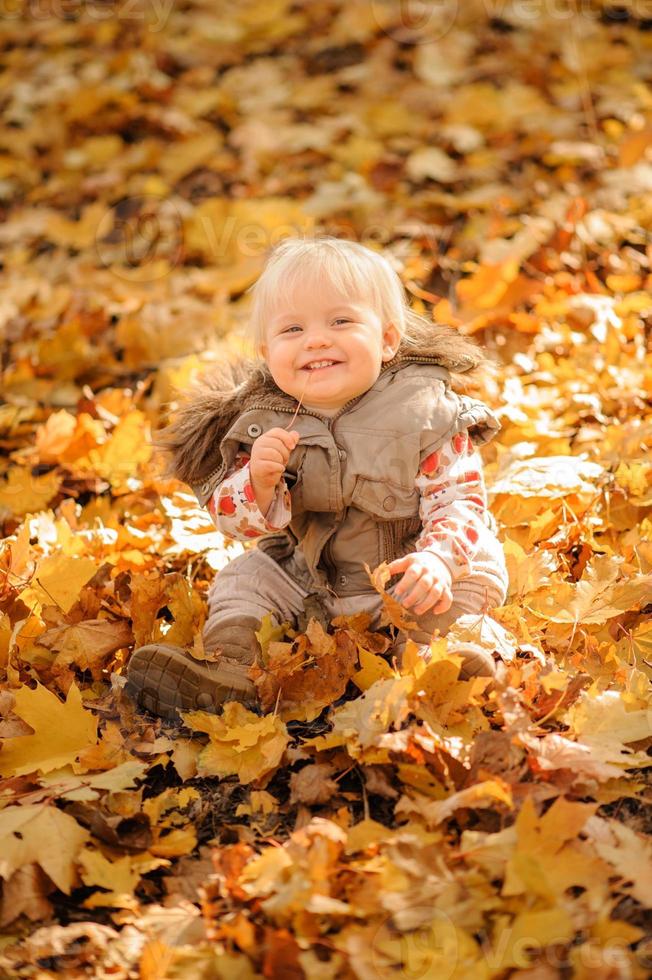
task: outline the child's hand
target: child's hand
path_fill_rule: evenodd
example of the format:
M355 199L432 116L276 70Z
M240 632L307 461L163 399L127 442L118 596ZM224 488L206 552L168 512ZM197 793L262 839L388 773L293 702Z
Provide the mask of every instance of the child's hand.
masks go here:
M446 612L452 606L452 576L445 563L432 552L419 552L406 555L388 564L388 568L392 576L401 572L405 573L393 591L393 595L404 607L408 608L414 605L414 611L418 616L432 608L435 614Z
M299 439L299 433L295 430L287 431L279 427L275 427L260 435L253 444L250 460L250 472L254 489L259 489L263 491L273 489L280 481L292 451L295 447Z

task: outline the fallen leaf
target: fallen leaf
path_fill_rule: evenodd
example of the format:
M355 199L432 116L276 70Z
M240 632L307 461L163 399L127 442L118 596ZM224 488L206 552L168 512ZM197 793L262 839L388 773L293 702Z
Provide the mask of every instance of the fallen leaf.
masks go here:
M34 734L8 739L4 742L0 756L0 771L4 776L19 775L36 771L47 772L75 761L81 752L97 743L97 719L83 707L80 689L74 683L70 686L65 702L61 702L55 695L39 683L34 690L23 686L15 691L15 713L33 729Z

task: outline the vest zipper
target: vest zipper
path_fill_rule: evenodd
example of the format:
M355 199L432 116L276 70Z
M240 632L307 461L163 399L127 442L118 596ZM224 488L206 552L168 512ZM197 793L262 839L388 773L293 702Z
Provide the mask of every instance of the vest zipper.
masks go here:
M334 416L330 417L325 416L304 407L300 407L298 414L305 414L319 419L326 424L329 429L332 423L337 420L342 413L353 404L362 396L358 395L343 405ZM256 404L247 407L246 411L255 410L268 410L286 412L293 415L297 412L296 408L280 406L260 404Z
M333 417L325 417L314 411L301 407L299 412L319 419L326 424L330 431L332 425L341 415L347 409L367 392L350 399ZM248 407L244 410L269 410L285 412L289 414L298 414L296 408L264 404L255 404ZM426 356L412 355L402 355L401 362L435 363L436 365L440 363L437 357L430 358ZM208 493L211 482L221 471L223 467L223 462L202 481L201 488L201 493ZM388 362L386 369L393 363Z

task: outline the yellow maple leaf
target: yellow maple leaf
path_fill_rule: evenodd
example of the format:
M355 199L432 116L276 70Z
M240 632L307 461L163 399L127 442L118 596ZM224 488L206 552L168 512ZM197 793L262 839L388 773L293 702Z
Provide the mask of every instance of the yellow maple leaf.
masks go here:
M332 736L340 735L352 758L358 758L368 749L373 749L381 744L382 736L394 727L398 727L409 713L408 696L412 690L414 682L412 678L406 677L397 678L394 676L376 681L361 697L345 703L334 710ZM374 759L365 755L365 762L382 761Z
M77 860L81 867L80 875L84 883L89 886L97 886L107 890L94 893L82 902L85 908L103 907L137 909L139 904L138 900L134 898L133 891L140 881L142 875L159 867L169 866L169 861L160 857L153 857L147 852L139 854L127 855L112 860L98 850L86 847L80 854Z
M608 690L592 694L588 691L583 691L575 704L568 709L563 720L580 738L582 742L590 744L592 739L605 743L621 742L625 744L652 737L652 707L628 710L622 691Z
M106 890L91 895L84 902L84 907L103 907L135 909L138 904L133 895L134 890L141 878L142 871L133 865L133 859L129 854L110 862L99 850L86 849L78 856L81 867L80 875L84 883L89 886L96 885Z
M137 476L139 466L150 461L152 449L148 441L148 423L145 415L141 411L134 409L118 422L109 440L101 446L90 450L87 457L77 461L77 465L86 466L105 479L109 481L114 489L121 489L126 485L128 480Z
M615 483L625 491L634 504L647 507L652 501L650 489L650 475L652 468L649 462L627 462L623 461L619 465L614 475Z
M361 691L366 691L375 683L380 680L394 678L395 674L391 666L380 656L366 650L358 644L359 659L361 667L351 678Z
M43 558L39 563L29 586L20 597L26 605L31 605L35 601L42 605L57 605L66 614L78 600L81 589L97 573L97 565L94 559L67 555L57 553Z
M70 443L77 424L74 416L65 410L61 410L51 414L44 425L38 427L35 438L36 449L39 461L46 463L56 463Z
M263 665L267 667L269 664L269 649L270 643L280 641L285 634L285 629L291 624L285 623L277 625L273 624L271 613L267 613L262 617L260 629L255 634L261 648L261 657Z
M538 816L532 798L527 796L514 825L517 838L517 845L506 866L502 895L537 894L552 902L570 885L580 885L588 888L601 879L603 870L593 855L576 849L577 836L597 808L598 804L575 803L559 796L545 814Z
M209 734L210 742L199 755L197 769L199 775L212 775L219 776L238 775L241 783L248 783L270 772L278 766L289 740L286 726L280 718L271 714L260 717L236 702L227 702L221 715L217 716L201 711L180 713L185 723L191 728Z
M524 606L536 616L557 623L576 624L600 624L642 604L648 599L652 588L652 574L642 575L636 574L627 579L617 580L620 566L614 559L606 555L596 555L587 565L582 579L576 583L562 581L554 583L554 591L534 595Z
M61 245L82 249L92 246L96 241L98 225L105 213L107 207L101 202L93 202L82 209L82 215L74 221L55 211L49 212L46 217L47 230L51 240Z
M183 828L176 828L164 834L158 834L156 839L149 847L150 853L165 858L177 857L192 853L197 844L197 837L196 830L191 824Z
M414 619L409 619L410 611L400 604L390 593L385 591L385 585L393 576L389 573L388 562L383 562L372 571L368 565L364 563L365 570L374 589L380 594L383 604L383 610L379 623L380 627L389 623L402 630L418 629L418 625Z
M533 963L534 955L527 952L526 946L540 949L550 945L565 944L572 938L575 928L566 911L560 908L520 913L513 919L507 916L498 916L495 930L492 940L493 949L487 951L487 958L495 971L494 976L511 966L525 969Z
M97 741L97 719L83 707L80 690L72 682L66 700L63 704L56 696L39 683L34 690L24 687L15 690L15 713L34 729L34 734L21 736L5 740L0 755L0 774L7 776L23 775L37 771L48 772L74 762L79 754Z
M5 512L16 517L21 517L28 513L36 513L44 509L58 492L63 478L55 471L38 476L34 476L29 468L21 467L13 467L9 472L7 481L0 486L0 516Z
M552 554L541 548L537 548L529 553L511 538L507 538L503 544L509 579L511 596L523 596L535 591L550 582L550 574L555 570L556 562Z
M645 907L649 908L652 901L652 843L648 836L642 834L616 820L602 821L601 835L595 839L594 846L600 857L613 866L626 884L620 887L629 892Z
M78 825L72 817L55 807L43 804L11 806L0 812L0 877L8 880L17 869L36 862L61 890L69 894L75 879L74 861L79 851L89 838L89 833Z

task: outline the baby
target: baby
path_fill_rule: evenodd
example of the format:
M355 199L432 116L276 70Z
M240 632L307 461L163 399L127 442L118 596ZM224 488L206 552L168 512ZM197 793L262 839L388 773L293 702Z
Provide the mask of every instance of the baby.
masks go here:
M501 425L485 403L452 390L461 373L476 378L490 363L479 347L448 326L435 325L410 309L401 281L386 257L359 244L326 236L315 239L286 238L275 247L254 287L250 328L256 357L221 367L192 393L162 437L177 477L190 484L220 530L228 537L257 543L219 572L210 588L203 640L206 651L222 651L216 662L198 662L182 649L158 642L136 650L129 661L126 688L139 705L170 719L180 710L219 710L225 700L256 706L256 690L247 673L260 651L255 634L264 615L295 625L316 602L328 618L364 611L371 615L370 630L377 627L383 604L365 569L387 562L392 576L401 576L389 589L418 627L402 635L391 651L400 659L409 635L427 658L433 632L446 633L461 614L484 612L505 602L508 584L504 554L487 504L479 446L493 438ZM462 677L495 673L492 654L477 645L456 644L455 651L463 657Z

